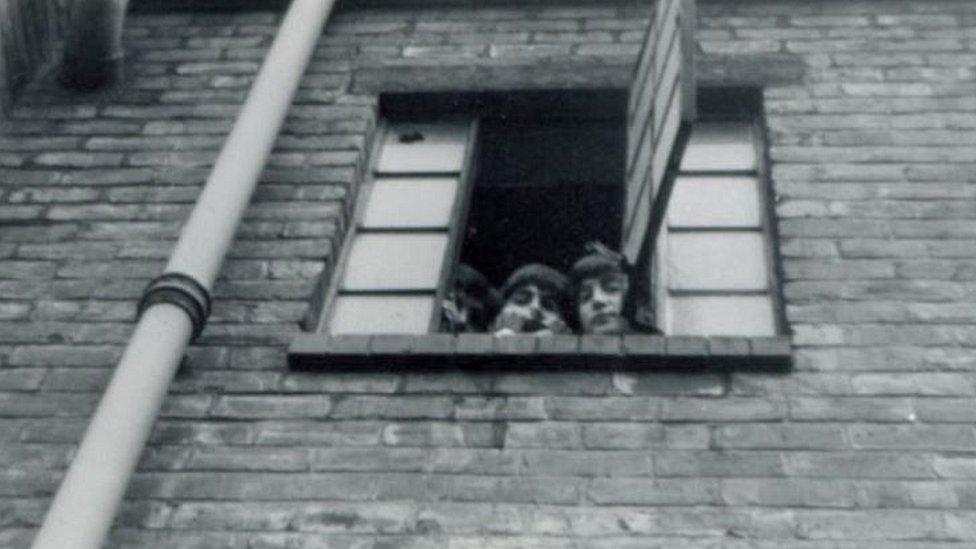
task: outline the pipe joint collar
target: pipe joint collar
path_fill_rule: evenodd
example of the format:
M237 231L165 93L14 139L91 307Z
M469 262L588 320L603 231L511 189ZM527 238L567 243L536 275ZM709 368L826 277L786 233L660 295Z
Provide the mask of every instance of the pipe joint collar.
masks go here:
M186 312L192 321L193 329L191 341L197 339L205 325L210 313L212 300L210 292L194 278L182 273L165 273L154 279L149 283L143 293L138 305L138 318L153 304L166 303L178 306Z

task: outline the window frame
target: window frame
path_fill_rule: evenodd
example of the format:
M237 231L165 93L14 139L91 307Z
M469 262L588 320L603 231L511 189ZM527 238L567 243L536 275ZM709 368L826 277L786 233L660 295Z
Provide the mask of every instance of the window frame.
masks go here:
M429 228L374 229L361 227L371 192L375 189L376 181L379 177L396 178L457 177L457 188L449 216L446 234L447 240L442 266L438 275L427 333L437 333L441 318L441 304L444 299L453 269L460 255L460 236L466 223L472 195L477 164L479 120L472 116L457 116L415 122L426 124L446 123L454 121L468 123L465 151L459 171L454 175L448 175L444 172L378 172L382 149L388 135L396 121L381 117L374 131L364 178L359 186L351 193L354 205L349 216L339 255L327 279L324 294L315 317L314 332L331 335L328 330L335 308L335 303L340 295L430 295L430 291L420 290L398 289L383 291L349 291L342 288L356 235L378 232L396 233L427 232Z
M672 231L668 225L668 210L663 210L661 241L649 241L650 273L645 273L648 267L639 268L642 277L649 277L649 307L654 313L655 323L668 335L667 311L662 311L662 303L666 308L668 299L673 295L768 295L770 300L773 333L768 337L787 336L791 334L786 315L782 284L783 278L782 261L778 245L779 239L775 208L775 193L771 176L771 164L769 152L768 127L761 108L755 106L751 108L739 108L731 112L710 112L708 108L699 108L699 117L693 125L692 136L696 125L714 123L733 123L748 124L751 144L756 156L756 166L751 169L715 170L677 170L675 179L685 176L747 177L756 179L759 218L759 228L715 228L715 232L743 233L758 232L762 238L766 290L744 291L670 290L667 275L660 272L664 267L660 258L667 257L667 237ZM707 228L692 229L677 229L676 233L709 232ZM760 90L738 90L728 92L759 96ZM721 87L706 91L707 96L719 96L725 91ZM705 335L701 337L727 337Z
M451 214L448 249L442 266L428 333L415 335L383 334L361 335L334 335L327 332L328 322L355 237L376 178L375 170L390 120L381 117L370 146L368 164L361 184L350 192L352 214L334 268L320 280L329 286L319 290L321 299L314 332L301 334L293 340L287 354L290 367L334 370L402 366L442 369L476 367L530 369L561 368L635 368L640 369L737 368L783 369L792 366L791 345L787 334L780 284L773 284L770 289L779 330L776 335L768 337L729 336L717 337L632 334L613 336L598 335L514 336L499 338L489 334L453 334L439 332L440 308L452 272L460 255L461 239L471 205L478 154L478 116L471 113L466 155L458 181L458 195ZM781 275L776 246L775 216L766 139L754 139L758 157L758 186L765 209L763 219L767 253L774 259L766 264ZM760 113L749 114L755 132L765 126ZM431 119L411 120L417 123L431 123L449 118L440 113L432 113ZM648 238L644 250L653 249L654 243Z

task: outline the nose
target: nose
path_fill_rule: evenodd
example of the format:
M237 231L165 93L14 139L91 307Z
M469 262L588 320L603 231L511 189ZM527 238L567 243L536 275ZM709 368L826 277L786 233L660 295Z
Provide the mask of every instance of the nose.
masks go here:
M534 295L531 301L528 305L533 320L540 320L543 318L543 314L541 302L539 295Z
M594 288L592 300L592 304L593 308L599 310L605 308L608 304L610 296L598 285Z

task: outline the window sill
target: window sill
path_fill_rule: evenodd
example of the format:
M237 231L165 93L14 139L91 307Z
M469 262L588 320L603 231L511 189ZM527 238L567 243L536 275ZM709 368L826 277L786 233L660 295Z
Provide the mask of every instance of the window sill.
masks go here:
M365 335L334 336L306 333L292 340L288 353L288 363L292 368L342 370L347 369L404 367L434 369L477 367L538 369L543 368L620 368L665 369L706 368L783 369L791 367L791 345L787 336L753 338L745 337L697 337L630 334L621 336L565 335L543 337L527 336L495 337L489 334Z

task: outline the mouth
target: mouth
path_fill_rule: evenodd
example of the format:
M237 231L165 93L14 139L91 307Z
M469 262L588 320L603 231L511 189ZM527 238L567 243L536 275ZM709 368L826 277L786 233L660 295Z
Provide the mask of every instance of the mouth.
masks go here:
M597 325L603 325L614 322L621 316L615 313L601 313L594 316L592 320L592 324Z
M523 330L526 332L533 332L541 330L546 327L540 321L534 320L527 320L523 325Z

